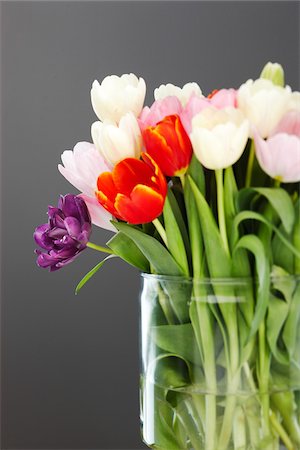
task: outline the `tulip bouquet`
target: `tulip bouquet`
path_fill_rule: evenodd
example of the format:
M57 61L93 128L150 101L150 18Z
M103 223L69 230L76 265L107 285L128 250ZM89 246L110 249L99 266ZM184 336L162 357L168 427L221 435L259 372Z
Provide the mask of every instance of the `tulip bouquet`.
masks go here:
M91 127L92 143L80 142L74 148L63 152L59 172L82 193L62 195L57 207L49 206L47 223L36 228L34 237L41 250L36 250L38 266L55 271L71 262L86 248L109 254L76 285L77 293L110 257L119 257L143 272L146 287L143 293L144 311L153 310L143 333L142 415L145 443L155 448L169 450L192 448L196 450L262 449L278 450L281 444L290 450L300 449L300 205L299 191L300 171L300 94L284 84L284 74L281 65L268 63L257 80L249 80L237 89L219 89L205 97L197 83L189 83L181 88L168 83L154 90L155 100L151 107L143 107L146 90L145 81L132 74L106 77L101 83L94 81L91 91L92 106L99 119ZM90 242L92 224L115 232L105 246Z

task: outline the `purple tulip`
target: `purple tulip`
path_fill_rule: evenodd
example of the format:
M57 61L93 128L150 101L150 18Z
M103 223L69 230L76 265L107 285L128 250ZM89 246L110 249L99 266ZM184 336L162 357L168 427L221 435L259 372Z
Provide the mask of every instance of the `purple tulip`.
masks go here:
M60 197L57 207L48 206L48 214L49 218L48 223L40 225L35 229L34 236L35 241L45 252L38 250L35 251L38 256L37 261L38 266L44 268L49 268L51 272L57 270L72 262L87 245L91 232L91 218L84 200L81 197L70 194Z

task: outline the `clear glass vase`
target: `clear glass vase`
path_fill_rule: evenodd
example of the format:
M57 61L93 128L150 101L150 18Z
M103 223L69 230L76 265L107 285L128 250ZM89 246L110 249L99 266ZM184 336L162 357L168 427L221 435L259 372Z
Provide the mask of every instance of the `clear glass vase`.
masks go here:
M142 274L141 302L141 419L143 440L149 447L166 450L187 449L202 450L277 450L281 449L300 450L300 278L296 276L270 278L268 306L259 323L255 324L253 320L257 306L257 282L251 278L210 279L200 280Z

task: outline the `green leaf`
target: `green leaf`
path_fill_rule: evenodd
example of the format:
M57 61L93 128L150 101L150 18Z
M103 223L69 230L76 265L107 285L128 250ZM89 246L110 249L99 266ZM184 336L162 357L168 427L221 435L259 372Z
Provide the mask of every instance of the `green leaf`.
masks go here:
M282 267L286 271L291 274L294 272L294 255L290 248L286 246L280 238L278 234L274 234L274 236L271 243L271 247L273 256L273 264ZM281 234L285 233L282 224L277 228ZM287 235L287 240L291 237ZM297 249L300 251L300 248Z
M210 207L190 176L188 177L194 196L196 203L201 226L203 239L206 253L207 262L211 278L229 277L231 274L231 262L229 257L226 252L220 233Z
M294 206L290 197L288 193L284 189L280 188L264 188L252 187L250 188L241 189L238 195L238 203L240 211L248 208L254 196L258 194L266 198L275 211L279 217L283 225L286 232L291 233L295 219L295 215Z
M189 275L189 270L187 258L186 251L182 235L174 213L171 205L171 201L173 204L175 199L170 200L170 198L174 197L170 189L168 195L166 198L163 213L164 218L164 222L167 238L167 243L168 249L174 258L177 263L181 268L183 273L188 277ZM181 214L179 210L180 216Z
M191 177L203 196L205 196L205 176L203 168L201 164L195 155L194 153L193 155L186 175Z
M134 227L128 224L120 222L113 222L114 226L125 235L133 241L145 257L150 263L158 274L163 275L178 276L183 275L182 269L178 265L167 249L154 238L146 234Z
M297 199L295 206L295 211L296 219L294 228L293 233L293 243L294 245L298 250L300 254L300 198ZM300 259L299 257L295 257L294 266L294 273L299 274L300 274Z
M239 234L238 232L238 228L241 222L251 219L259 221L263 223L277 235L280 240L291 252L300 257L300 253L297 250L279 230L278 228L269 221L262 215L256 212L246 210L248 211L243 211L237 214L233 220L231 236L230 237L231 244L234 246L238 239Z
M80 290L87 282L103 265L107 260L112 258L117 256L115 255L109 255L103 260L99 263L84 276L81 280L76 287L75 292L77 295Z
M162 349L168 352L176 354L180 357L193 363L200 365L200 355L195 345L195 336L191 322L186 324L176 325L165 325L152 327L151 332L152 338L156 345Z
M173 190L170 189L168 193L168 199L179 228L184 244L186 252L189 262L190 262L191 253L189 237L187 226L184 219L184 213L180 207L179 201L183 204L183 208L185 212L185 205L184 200L181 193L181 196L176 197L173 191Z
M289 305L284 301L279 299L274 296L270 296L270 304L268 309L267 324L267 337L269 345L273 355L279 363L284 364L288 364L289 362L288 354L284 351L279 349L277 343L282 329L288 314L289 309Z
M201 230L201 226L197 209L196 203L191 187L190 183L187 178L184 188L184 196L186 208L188 223L192 256L193 274L194 278L199 278L204 276L205 269L204 267L203 240Z
M233 220L236 214L235 200L238 191L237 186L232 167L231 166L225 169L224 178L224 205L226 224L227 234L230 235Z
M284 297L285 301L289 304L291 303L293 294L296 286L296 280L287 272L282 268L277 266L273 265L272 270L271 277L272 275L272 287L276 290L280 292Z
M258 279L257 292L257 301L253 320L249 336L249 340L257 331L261 322L264 318L268 307L269 299L270 270L269 266L269 262L265 255L264 247L259 238L254 235L246 235L239 240L234 249L235 252L242 248L246 249L252 253L255 257L256 269Z
M141 379L141 390L143 394L141 398L142 403L141 407L142 413L142 419L144 422L145 426L143 431L145 440L149 445L155 442L157 448L164 449L177 450L180 446L175 433L172 427L172 423L174 415L174 411L172 407L166 399L166 390L156 385L146 376ZM152 406L151 415L154 421L148 430L147 423L147 416L148 412L147 407L150 401Z
M108 241L106 245L114 251L114 253L128 263L144 272L149 272L149 263L143 254L134 242L122 232L118 232Z
M154 380L157 385L164 388L169 389L173 389L180 388L189 384L190 383L189 370L187 365L184 359L180 358L175 355L171 354L167 354L162 357L157 358L155 363Z
M290 303L289 313L286 322L284 326L283 335L283 342L284 342L290 357L290 359L295 358L295 352L297 344L297 333L300 328L300 283L299 281L297 285ZM297 283L294 281L295 285Z

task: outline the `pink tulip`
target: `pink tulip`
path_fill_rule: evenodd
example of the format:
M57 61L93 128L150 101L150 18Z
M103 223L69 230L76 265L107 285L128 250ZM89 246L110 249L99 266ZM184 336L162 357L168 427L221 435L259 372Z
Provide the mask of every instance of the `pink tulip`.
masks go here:
M150 126L154 126L163 119L167 116L172 115L180 115L182 111L182 106L180 100L175 96L171 96L155 101L150 108L148 107L144 107L140 115L138 120L141 131Z
M292 111L285 115L273 131L267 140L263 140L255 129L254 133L254 138L256 150L256 156L261 167L269 176L280 181L287 183L297 182L300 181L300 112Z
M86 203L92 219L92 223L105 229L114 231L114 228L109 221L113 218L97 201L95 196L95 192L97 188L97 180L99 175L103 172L110 171L110 167L100 154L93 144L86 142L80 142L75 145L73 151L70 150L64 151L61 157L63 165L59 164L58 168L61 174L75 187L84 194L82 196Z
M237 94L235 89L222 89L217 91L210 96L206 97L201 97L194 95L191 96L186 106L180 115L180 118L187 133L190 134L192 130L192 121L193 117L209 106L214 106L215 108L222 109L228 107L237 107L237 102L236 100Z

